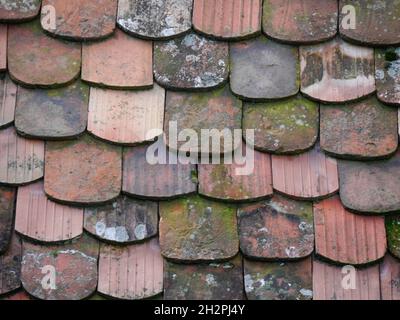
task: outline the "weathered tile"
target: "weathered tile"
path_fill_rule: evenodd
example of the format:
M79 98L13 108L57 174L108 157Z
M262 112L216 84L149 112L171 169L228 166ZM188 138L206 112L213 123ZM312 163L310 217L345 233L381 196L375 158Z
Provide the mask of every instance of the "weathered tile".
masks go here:
M83 234L81 238L69 244L58 246L45 246L37 245L24 241L23 244L23 251L21 277L22 284L25 290L31 295L37 298L47 300L79 300L90 296L96 290L98 274L97 266L99 251L99 245L97 241Z
M191 265L179 264L175 264L171 262L165 262L164 286L164 299L169 300L243 300L244 296L242 266L242 258L239 256L228 262L222 263L198 264Z
M246 141L255 146L258 150L280 154L288 154L302 152L312 147L315 143L318 137L319 127L319 118L318 105L298 95L294 98L287 99L274 102L258 103L248 103L244 105L243 120L243 130ZM246 130L254 128L254 140L247 136Z
M227 43L210 40L194 33L189 34L172 40L154 43L154 75L157 82L164 87L171 89L183 90L187 89L196 90L208 89L223 85L227 81L229 73L229 51Z
M12 236L10 244L6 252L2 255L0 255L0 295L8 293L13 291L17 289L21 286L20 278L21 274L21 260L22 250L20 240L15 233Z
M375 89L374 62L374 52L372 48L360 47L345 42L339 38L336 38L329 42L317 45L300 47L301 77L301 89L302 93L314 99L325 102L339 103L357 99L373 93Z
M39 13L41 2L41 0L4 0L0 2L0 21L5 22L20 22L30 20L36 17Z
M278 43L261 36L255 39L232 44L230 48L231 62L231 76L230 81L232 91L242 98L254 100L278 99L295 95L299 89L299 79L298 48Z
M338 172L336 159L330 157L324 154L317 143L313 149L305 153L298 155L289 156L273 155L272 160L273 184L274 189L291 197L306 199L315 199L328 196L337 192L339 188Z
M163 259L161 255L159 246L158 239L153 239L141 244L137 244L123 247L119 247L108 245L102 245L100 250L99 271L99 280L98 291L103 294L116 298L133 300L151 297L160 294L163 290Z
M0 186L0 254L5 252L8 248L13 230L14 210L15 197L16 193L16 189L11 187Z
M400 179L400 152L397 152L392 158L385 160L370 161L366 162L342 160L339 163L340 193L341 200L345 207L351 210L367 213L377 213L381 214L400 210L400 191L399 187Z
M234 206L210 201L196 196L192 196L166 202L160 202L160 241L161 251L164 257L174 260L191 261L207 261L227 259L234 257L238 252L239 243L237 231L236 218L236 211Z
M193 28L197 31L219 39L240 39L250 37L261 32L261 21L262 1L258 0L246 0L242 1L228 0L194 0L193 17Z
M42 25L43 29L50 33L67 39L88 40L103 38L112 34L115 28L118 0L71 0L67 1L61 0L43 0L42 7ZM46 12L44 11L47 6L52 6L56 12L57 18L54 26L50 23L46 23Z
M120 147L109 145L94 139L88 135L84 135L80 139L72 141L54 142L48 142L46 148L45 168L46 172L45 177L45 192L50 198L61 202L81 204L99 204L113 200L119 195L121 190L122 158L122 151Z
M3 24L0 24L0 71L2 72L6 70L7 66L7 35L8 29L7 25ZM0 5L1 7L1 3Z
M396 106L400 106L400 47L395 48L381 49L376 49L375 54L375 59L377 95L378 99L387 104Z
M385 106L379 103L377 99L374 97L359 102L342 105L338 105L322 106L320 112L320 140L321 148L330 153L340 157L351 158L377 158L387 156L394 153L397 149L398 145L398 130L397 109Z
M151 131L162 130L164 117L165 90L156 84L153 89L140 91L132 91L114 90L95 88L91 87L90 94L88 125L88 131L100 138L106 140L121 144L131 145L147 141L155 140L156 134L150 135Z
M103 240L118 243L126 243L140 241L157 235L158 229L158 204L155 202L131 199L125 196L120 196L114 203L99 207L87 208L85 211L84 226L86 231Z
M263 30L268 36L284 42L295 43L315 43L325 41L335 36L337 32L338 4L336 0L327 0L323 1L317 0L293 0L289 1L271 0L264 1L263 24Z
M184 33L191 30L192 0L119 0L118 7L118 13L117 24L125 31L139 37L153 39L167 39Z
M400 264L399 260L395 259L390 255L386 255L383 261L380 265L380 274L381 296L382 300L400 300Z
M19 134L32 138L36 138L50 140L55 140L66 139L78 136L85 131L87 124L89 96L89 87L80 81L77 81L69 86L57 89L32 89L19 87L15 113L15 126Z
M10 124L14 121L15 108L17 95L17 86L12 82L7 74L2 74L4 75L0 75L0 128L6 126Z
M312 286L312 261L310 257L296 262L258 262L244 259L244 278L246 295L249 300L311 300L313 295Z
M356 265L371 263L382 258L386 252L386 237L384 217L380 216L366 216L358 215L348 212L343 206L338 196L336 196L314 204L314 214L316 246L316 253L321 256L335 262Z
M18 192L16 208L15 231L34 240L49 242L59 242L73 239L81 235L83 231L83 209L69 207L55 203L47 198L44 191L44 185L43 181L18 188Z
M178 148L180 152L188 152L201 153L201 143L200 139L187 141L178 141L174 147L176 137L169 136L169 132L172 126L176 124L176 132L179 133L187 129L196 131L198 138L206 130L218 130L222 135L222 130L227 129L232 133L237 129L241 129L242 111L242 102L232 94L228 85L223 88L215 90L211 92L200 92L196 93L190 92L176 92L168 91L166 97L166 103L164 131L166 136L166 142L170 148L174 149ZM231 145L225 145L220 139L220 148L217 148L217 142L214 146L214 140L210 139L210 153L227 153L232 151L238 147L237 141L228 140Z
M343 22L339 24L341 36L362 44L372 46L400 44L400 2L397 0L373 1L357 0L340 0L339 9L341 13L339 21ZM355 14L355 23L354 27L348 22L349 12L350 11L345 8L350 5L353 9L350 12Z
M257 259L273 260L278 259L286 260L303 258L311 254L314 249L314 233L312 204L307 202L300 202L275 195L271 200L241 207L238 211L238 224L240 239L240 245L241 251L245 256Z
M14 127L10 127L0 131L0 154L2 155L0 158L0 183L12 185L19 185L29 183L39 179L43 177L44 163L44 152L45 146L43 141L35 140L28 140L17 135Z
M400 259L400 216L399 214L395 214L393 215L388 215L385 217L385 221L387 238L388 250L389 250L391 254Z
M33 300L35 299L30 296L29 296L25 290L21 289L8 295L4 297L0 297L0 300L21 301L24 301Z
M319 261L314 259L313 268L313 288L314 300L380 300L379 264L376 264L367 268L361 269L350 266L339 267Z

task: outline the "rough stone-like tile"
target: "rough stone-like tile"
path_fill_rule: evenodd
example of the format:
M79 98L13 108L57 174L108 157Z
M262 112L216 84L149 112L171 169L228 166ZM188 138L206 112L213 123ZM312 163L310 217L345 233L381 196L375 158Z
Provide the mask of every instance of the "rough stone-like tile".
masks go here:
M381 292L381 296L382 300L400 300L400 261L394 258L390 255L386 255L383 261L380 265L380 276Z
M384 217L380 216L366 216L358 215L348 212L343 206L338 196L336 196L314 204L314 214L316 246L316 253L332 261L347 264L357 265L370 263L382 258L386 252L386 237Z
M314 99L325 102L339 103L357 99L373 93L375 89L374 60L374 52L372 48L360 47L345 42L339 38L337 38L329 42L317 45L300 47L301 75L301 89L302 93Z
M151 41L136 39L117 29L115 33L110 39L99 42L95 42L83 44L82 51L82 78L83 80L95 85L120 88L144 88L151 87L153 83L152 60L152 52L153 46Z
M398 145L398 130L397 109L385 106L379 103L377 99L375 97L359 102L342 105L338 105L322 106L320 112L321 117L320 122L320 140L321 148L330 153L340 157L351 158L374 158L387 156L394 153L397 149Z
M381 49L376 49L375 54L375 59L377 95L378 99L387 104L396 106L400 106L400 47L395 48Z
M42 0L42 25L43 29L50 33L67 39L88 40L103 38L112 34L115 28L117 11L118 0ZM46 18L45 12L46 6L50 6L54 7L57 16L55 28L50 24Z
M191 261L209 261L233 258L238 252L239 243L237 229L236 210L234 206L211 201L195 196L191 197L186 197L167 202L160 202L160 244L162 253L164 257L174 260Z
M244 278L246 295L249 300L311 300L313 295L312 286L312 262L311 257L297 262L258 262L244 259Z
M24 241L23 244L23 252L21 276L22 284L24 288L28 293L37 298L47 300L79 300L90 296L96 290L98 274L97 266L99 251L99 245L97 241L84 234L81 238L69 244L58 246L45 246L37 245ZM55 283L51 283L54 278ZM55 284L54 288L51 284Z
M0 75L0 128L8 125L14 121L15 108L16 102L17 91L17 87L10 79L7 74L2 74L4 75Z
M263 25L263 30L269 36L278 40L291 43L315 43L325 41L335 36L337 32L338 5L336 0L326 0L322 1L318 0L292 0L288 1L274 0L264 0Z
M171 262L165 262L164 286L164 299L169 300L244 300L244 295L242 265L242 258L239 256L228 262L222 263L198 264L189 265L179 264L175 264Z
M393 215L389 215L385 217L385 221L387 238L388 248L391 254L400 259L400 216L399 214L395 214Z
M215 90L211 92L200 92L196 93L190 92L176 92L168 91L166 97L166 104L164 130L166 137L166 141L170 148L174 149L178 148L180 152L201 152L201 139L188 141L185 137L184 142L178 141L176 146L170 143L169 130L173 125L169 122L176 122L177 130L177 134L186 129L194 130L200 138L203 130L211 130L215 129L222 133L222 130L227 129L232 133L237 129L241 129L242 113L242 102L232 94L228 85L223 88ZM220 149L210 140L210 153L224 153L231 152L239 146L236 142L229 139L229 143L233 144L229 147L224 148L224 141L220 139Z
M242 1L228 0L194 0L193 17L193 28L197 31L219 39L240 39L249 37L260 33L261 29L261 22L262 0L246 0Z
M192 0L119 0L118 7L118 15L117 22L120 28L129 33L139 37L154 39L165 39L177 36L190 30L191 28L192 4Z
M189 34L172 40L154 43L154 72L155 80L162 86L170 89L183 90L187 89L196 90L204 90L220 86L227 81L229 73L229 49L227 43L210 40L194 33Z
M295 95L299 89L299 79L298 48L278 43L261 36L255 39L232 44L230 48L231 62L231 88L234 93L243 98L253 100L279 99Z
M4 0L0 2L0 21L5 22L20 22L30 20L36 17L39 13L41 2L41 0Z
M83 231L83 209L69 207L55 203L47 198L44 191L44 185L43 180L39 182L18 188L16 211L15 230L21 234L35 240L47 242L59 242L73 239L81 235Z
M89 96L89 88L79 80L69 86L57 89L33 89L18 87L18 95L15 112L15 126L19 134L32 138L36 138L50 140L66 139L78 136L85 131L87 124Z
M144 243L121 247L106 245L102 245L100 250L99 271L99 280L98 291L103 294L116 298L133 300L151 297L160 294L163 290L163 259L161 255L158 239L153 239Z
M289 156L273 155L272 160L273 184L274 189L291 197L306 199L315 199L328 196L337 192L339 187L337 163L336 159L329 157L321 150L317 144L313 149L305 153L298 155Z
M238 211L238 224L240 239L240 245L241 251L245 256L257 259L264 259L268 260L281 259L297 259L305 257L311 254L314 249L314 233L312 204L307 202L303 202L292 200L276 195L271 200L242 207Z
M396 0L373 0L340 0L339 9L341 13L339 22L343 20L345 21L339 24L341 36L362 44L372 46L400 44L400 1ZM356 15L356 23L355 28L349 28L346 22L346 18L350 12L346 10L343 12L344 6L352 6Z
M313 288L314 300L380 300L379 264L376 264L367 268L360 269L356 268L353 269L352 266L336 266L319 261L314 259L313 268ZM355 276L355 284L350 280Z
M248 103L244 105L243 120L243 130L246 141L255 146L258 150L280 154L288 154L302 152L312 147L315 143L318 137L319 127L319 118L318 105L298 95L297 97L275 102L257 103ZM255 129L254 139L248 138L245 131L249 129Z
M122 158L122 148L103 143L86 134L77 140L72 141L54 142L48 142L46 148L45 168L46 172L45 177L45 192L51 198L60 202L82 204L98 204L110 201L114 199L119 195L121 190Z
M99 207L87 208L85 211L84 226L86 231L103 240L118 243L126 243L140 241L155 236L158 230L158 205L156 202L137 200L125 196L121 196L114 203Z
M104 140L111 141L116 143L130 145L153 140L157 135L156 130L161 131L163 127L164 115L165 90L156 84L153 89L140 91L110 90L109 89L91 88L90 93L88 124L88 131ZM152 129L155 133L150 135Z
M44 163L44 152L45 146L43 141L35 140L28 140L17 135L14 127L10 127L5 129L0 130L0 183L12 185L19 185L29 183L39 179L43 177Z
M156 144L149 146L141 146L130 148L125 148L123 156L123 182L122 189L124 193L134 196L145 197L143 198L166 199L192 193L197 192L196 169L196 165L182 164L178 160L177 164L150 164L146 159L146 155L149 149L149 154L154 154L149 148L153 148Z
M2 255L0 255L0 295L8 293L13 291L17 289L21 286L20 278L21 274L21 260L22 250L20 240L15 233L12 236L10 244L6 252Z
M7 35L8 29L7 25L3 24L0 24L0 71L2 72L6 70L7 66Z
M399 187L400 179L400 152L397 152L393 157L387 160L372 161L366 162L341 160L339 163L340 195L342 203L349 209L360 212L369 213L383 213L392 212L400 210L400 191Z
M0 186L0 254L5 252L7 250L11 237L13 231L14 209L16 190L15 188Z

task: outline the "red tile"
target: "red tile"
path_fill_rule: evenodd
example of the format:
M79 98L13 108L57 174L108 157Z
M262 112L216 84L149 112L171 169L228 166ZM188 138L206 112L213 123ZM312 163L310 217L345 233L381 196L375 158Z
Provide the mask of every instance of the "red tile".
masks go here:
M400 300L400 262L396 259L390 255L386 255L383 261L380 265L380 276L381 292L381 296L382 300Z
M133 300L147 298L160 294L163 290L163 261L157 239L152 239L142 244L138 244L122 247L106 245L101 245L99 265L99 278L98 291L103 294L115 298Z
M40 0L17 0L11 1L7 0L0 3L0 21L5 22L20 22L30 20L37 16L39 13L41 2Z
M338 196L336 196L314 204L314 213L316 244L316 253L332 261L347 264L357 265L370 263L382 258L386 252L386 237L384 217L380 216L366 216L358 215L348 212L342 205Z
M245 0L240 2L233 0L194 0L193 17L193 25L195 30L210 36L220 39L241 39L258 34L261 30L261 5L262 1L258 0Z
M386 104L397 106L400 106L400 47L395 48L381 49L376 49L375 54L376 81L377 91L377 98Z
M21 283L20 279L21 273L21 258L22 252L21 243L19 237L14 233L11 238L11 242L6 252L2 255L0 255L0 295L9 293L21 287Z
M44 190L44 183L42 181L22 187L19 187L18 192L16 208L16 213L15 230L21 234L35 240L47 242L59 242L73 239L81 235L83 231L83 209L75 208L70 207L54 203L46 197Z
M0 186L0 254L6 251L10 242L11 236L13 231L14 209L16 190L15 188L6 187L4 186Z
M8 29L7 25L0 24L0 71L5 71L7 67L7 33ZM0 11L1 13L1 9Z
M0 79L0 119L0 128L7 125L11 124L14 120L14 116L16 103L17 91L17 87L10 79L7 75L3 75Z

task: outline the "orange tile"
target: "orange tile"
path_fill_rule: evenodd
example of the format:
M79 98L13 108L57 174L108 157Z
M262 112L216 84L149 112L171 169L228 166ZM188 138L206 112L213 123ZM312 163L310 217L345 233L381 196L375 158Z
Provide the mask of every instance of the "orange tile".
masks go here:
M7 25L1 24L0 27L0 71L5 71L7 67L7 29L8 31Z
M10 79L7 75L3 75L5 76L0 77L0 128L8 125L14 121L14 117L16 105L17 91L17 87Z

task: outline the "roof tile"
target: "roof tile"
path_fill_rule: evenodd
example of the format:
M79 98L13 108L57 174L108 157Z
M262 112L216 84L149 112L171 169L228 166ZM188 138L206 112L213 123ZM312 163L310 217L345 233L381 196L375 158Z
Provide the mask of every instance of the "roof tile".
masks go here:
M400 216L399 214L396 214L392 215L388 215L385 217L385 221L387 237L388 248L391 254L400 259Z
M7 251L2 255L0 255L0 295L8 293L13 291L17 289L21 286L20 278L21 274L21 258L22 252L21 243L19 237L15 234L13 234L11 240L10 246L9 246Z
M8 125L14 121L14 117L15 109L17 94L17 86L12 82L7 74L2 74L4 75L0 75L0 128Z
M21 0L7 1L9 0L0 2L0 21L7 22L19 22L26 21L32 19L38 15L40 10L41 0Z
M400 106L400 47L395 48L383 49L376 49L375 54L376 82L378 99L387 104L396 106Z
M380 265L380 274L381 292L381 296L382 300L400 300L400 262L396 259L389 255L388 254Z
M14 209L15 199L16 193L16 189L11 187L0 186L0 253L4 253L8 248L13 231Z
M0 71L5 71L7 67L7 35L8 29L7 25L3 24L0 24Z
M33 300L35 299L33 298L27 294L25 290L21 289L8 295L4 297L0 297L0 300L20 301L24 301Z

